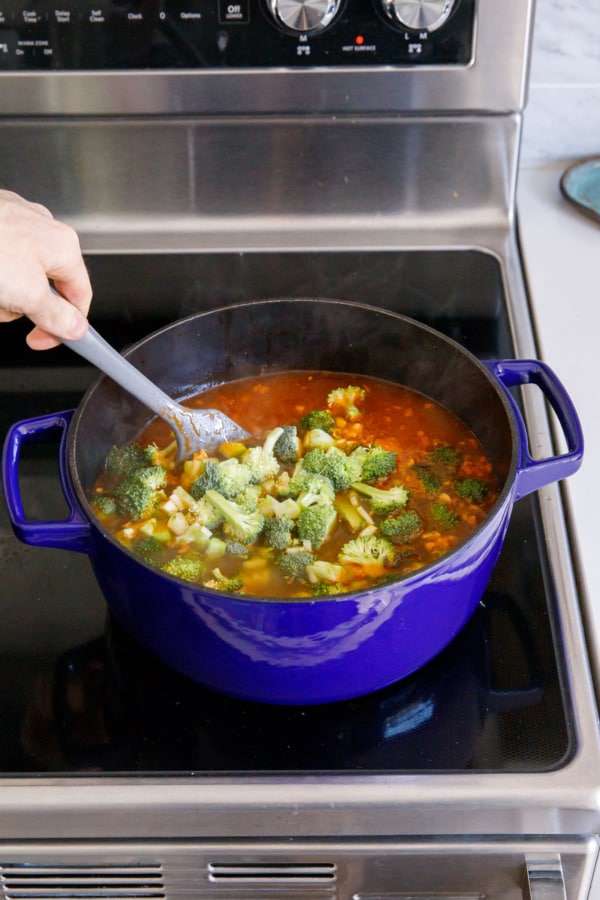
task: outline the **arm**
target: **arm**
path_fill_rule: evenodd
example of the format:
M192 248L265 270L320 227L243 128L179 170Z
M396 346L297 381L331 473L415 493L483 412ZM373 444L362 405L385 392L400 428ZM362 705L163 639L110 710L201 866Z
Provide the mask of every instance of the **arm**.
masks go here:
M0 190L0 322L8 322L25 315L36 325L26 338L31 349L42 350L58 345L55 336L74 339L82 337L87 329L87 314L91 301L92 291L76 232L68 225L56 220L48 210L39 204L30 202L10 191ZM53 282L61 297L51 293L49 279Z

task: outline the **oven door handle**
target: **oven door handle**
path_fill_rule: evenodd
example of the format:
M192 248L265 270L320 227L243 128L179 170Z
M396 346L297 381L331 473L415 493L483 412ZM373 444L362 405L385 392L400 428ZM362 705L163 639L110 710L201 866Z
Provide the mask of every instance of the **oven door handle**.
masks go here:
M526 859L526 882L524 895L527 900L567 900L567 894L562 864L560 855L553 855L547 858L533 859Z
M71 550L90 554L92 544L91 537L92 530L90 522L86 520L80 511L70 479L68 469L67 432L75 410L69 410L20 421L11 427L5 439L2 460L2 477L8 513L14 531L18 538L28 545ZM25 514L19 482L19 466L22 450L26 444L37 442L48 442L56 437L57 432L61 434L59 448L59 477L62 491L69 510L69 515L65 520L49 521L29 520Z
M516 478L514 500L518 499L556 481L566 478L578 470L582 462L584 443L580 420L570 396L554 372L547 364L535 359L486 360L485 365L501 386L512 408L518 432L520 451L519 469ZM542 392L555 413L566 440L567 452L544 459L535 459L530 454L527 427L521 410L509 388L521 386L534 383Z

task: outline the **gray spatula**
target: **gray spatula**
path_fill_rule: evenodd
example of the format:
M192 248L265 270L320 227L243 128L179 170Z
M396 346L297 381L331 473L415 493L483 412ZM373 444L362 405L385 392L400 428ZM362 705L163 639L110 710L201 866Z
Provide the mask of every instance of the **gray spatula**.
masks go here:
M91 325L85 336L77 340L61 340L64 344L97 367L166 422L173 431L177 443L179 460L189 457L198 450L212 452L224 441L243 440L250 434L227 416L215 409L192 410L174 401L129 362L99 335Z

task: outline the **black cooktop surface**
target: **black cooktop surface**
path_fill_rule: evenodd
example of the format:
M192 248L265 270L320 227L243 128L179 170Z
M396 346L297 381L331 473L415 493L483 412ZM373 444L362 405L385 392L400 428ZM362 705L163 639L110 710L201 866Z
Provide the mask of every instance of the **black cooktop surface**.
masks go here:
M535 497L516 503L502 553L480 605L465 629L441 655L410 677L368 697L315 707L270 707L227 698L202 688L163 666L110 619L87 558L79 554L24 546L12 534L3 500L0 504L0 714L4 739L0 743L0 772L10 776L37 774L361 772L452 771L545 771L561 766L574 752L569 699L561 677L561 648L554 643L554 598ZM88 261L95 289L93 324L119 348L182 316L232 302L278 296L327 296L385 306L427 322L455 339L482 358L513 357L500 266L490 255L469 251L364 253L195 255L160 257L91 257ZM24 346L25 322L0 327L0 433L20 419L77 406L96 373L64 348L37 355ZM58 485L56 446L42 443L29 448L22 461L20 483L29 518L55 519L65 515Z

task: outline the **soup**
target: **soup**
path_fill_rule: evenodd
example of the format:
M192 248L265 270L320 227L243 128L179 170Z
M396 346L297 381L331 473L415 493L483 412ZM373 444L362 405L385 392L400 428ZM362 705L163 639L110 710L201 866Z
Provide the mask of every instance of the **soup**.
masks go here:
M167 425L160 418L150 423L133 445L112 448L89 498L101 522L122 544L152 567L211 589L253 597L294 598L329 596L362 590L412 573L451 551L481 523L498 497L498 487L491 463L473 433L449 411L422 394L385 380L353 374L293 371L233 381L206 390L186 402L192 407L217 407L252 433L252 440L224 443L213 457L201 452L181 463L176 462L176 447Z

